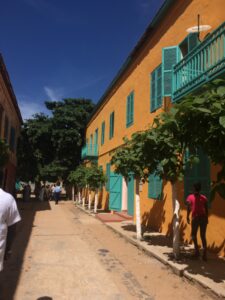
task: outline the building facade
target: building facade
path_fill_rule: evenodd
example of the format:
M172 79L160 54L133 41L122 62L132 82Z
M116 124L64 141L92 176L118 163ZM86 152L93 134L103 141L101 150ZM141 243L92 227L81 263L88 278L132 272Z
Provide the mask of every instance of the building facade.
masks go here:
M9 160L3 171L3 178L2 185L3 189L10 193L14 193L15 189L16 172L16 168L17 162L16 153L17 143L20 132L22 122L22 118L12 86L10 80L4 61L2 56L0 54L0 138L5 140L9 147L10 155Z
M115 174L110 163L110 153L124 143L123 138L130 137L133 133L147 129L152 123L156 116L189 93L199 89L204 83L219 77L225 78L225 19L224 0L187 0L183 1L175 0L166 0L161 8L102 97L90 119L86 131L86 144L82 151L82 157L86 160L96 159L107 175L109 180L101 195L101 207L113 210L127 210L129 214L135 217L134 188L134 182L133 177L127 184L122 176ZM158 231L169 234L171 230L173 214L171 185L160 181L156 176L150 176L149 182L143 185L140 194L142 224ZM204 154L200 152L200 164L187 173L183 182L179 186L179 197L181 204L181 233L184 240L190 241L190 227L186 223L186 216L184 200L187 194L191 191L192 185L196 178L203 183L203 193L209 194L211 180L216 176L216 167L212 166ZM208 231L209 249L225 256L225 202L217 196L211 205Z

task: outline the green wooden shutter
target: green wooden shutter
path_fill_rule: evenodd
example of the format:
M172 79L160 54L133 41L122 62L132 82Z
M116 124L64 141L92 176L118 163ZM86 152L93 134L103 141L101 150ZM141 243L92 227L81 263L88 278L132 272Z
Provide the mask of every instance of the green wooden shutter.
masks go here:
M113 111L110 115L110 125L109 136L110 140L114 135L114 113Z
M198 164L193 165L193 167L187 168L184 178L184 184L185 200L189 194L193 193L193 184L197 182L201 182L202 188L201 193L204 194L209 200L210 194L210 161L207 155L200 149L198 151L199 160L200 160ZM186 151L186 156L187 158L189 154L188 151Z
M132 92L131 94L131 98L130 102L131 100L130 109L130 123L133 124L134 114L134 92Z
M152 109L150 109L152 113L155 109L156 107L156 73L154 70L151 75L151 100L150 107Z
M180 51L179 52L179 47L175 46L173 47L169 47L163 48L162 53L162 80L163 92L163 96L171 96L172 94L172 69L173 65L177 63L179 59L179 55Z
M106 173L107 179L106 186L106 190L109 191L110 183L110 163L107 163L106 166Z
M156 73L157 71L157 88L156 103L157 108L161 107L162 103L162 65L161 65L157 68Z
M104 143L105 137L105 122L106 121L102 122L101 131L101 145L105 144Z
M15 128L13 127L11 127L10 134L10 140L9 147L10 145L10 150L14 152L15 148Z
M134 111L133 113L134 107L134 94L133 92L127 97L126 116L126 127L128 127L132 125L133 123L133 119Z
M148 179L148 197L153 199L160 200L161 200L162 196L162 179L158 176L154 175L156 174L151 174Z

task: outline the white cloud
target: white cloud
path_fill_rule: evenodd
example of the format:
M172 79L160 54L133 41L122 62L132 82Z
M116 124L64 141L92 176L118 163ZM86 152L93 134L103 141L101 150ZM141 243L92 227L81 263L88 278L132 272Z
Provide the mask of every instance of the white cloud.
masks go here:
M49 98L49 100L54 101L58 101L62 99L63 91L61 88L54 89L47 86L46 87L45 85L44 90L46 94Z
M45 104L44 103L40 103L36 101L32 101L31 98L32 97L22 95L17 97L18 103L21 113L23 120L25 120L31 118L32 118L33 115L37 113L41 113L49 114L49 112L45 106Z

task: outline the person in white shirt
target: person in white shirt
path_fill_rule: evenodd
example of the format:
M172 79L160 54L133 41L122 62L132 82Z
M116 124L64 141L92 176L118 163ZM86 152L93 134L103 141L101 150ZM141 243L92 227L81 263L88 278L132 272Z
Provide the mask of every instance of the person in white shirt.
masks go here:
M4 191L0 188L0 273L3 269L3 265L4 261L5 258L5 260L9 258L11 254L11 249L12 243L14 239L16 230L16 225L21 219L17 206L16 202L13 196L10 194Z

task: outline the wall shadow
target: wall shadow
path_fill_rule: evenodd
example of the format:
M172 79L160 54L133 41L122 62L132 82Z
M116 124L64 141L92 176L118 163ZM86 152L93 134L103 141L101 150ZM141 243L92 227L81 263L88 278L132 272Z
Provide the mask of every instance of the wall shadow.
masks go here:
M38 211L48 210L52 209L47 201L45 202L32 201L26 203L22 202L18 202L18 208L20 212L22 219L18 224L17 235L13 245L12 251L13 251L11 258L5 262L4 266L4 270L0 274L0 300L13 300L16 289L19 282L20 277L22 269L25 252L31 235L35 216Z

